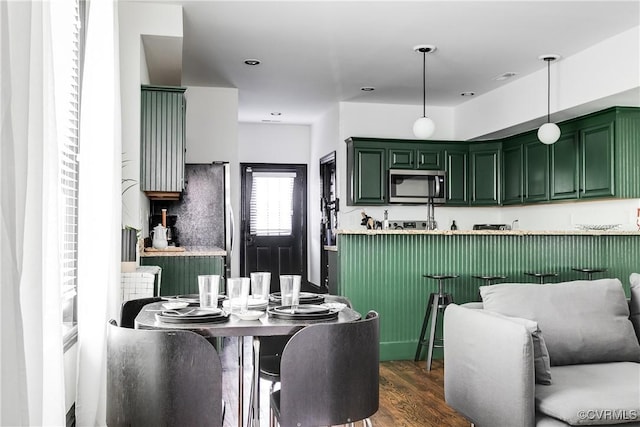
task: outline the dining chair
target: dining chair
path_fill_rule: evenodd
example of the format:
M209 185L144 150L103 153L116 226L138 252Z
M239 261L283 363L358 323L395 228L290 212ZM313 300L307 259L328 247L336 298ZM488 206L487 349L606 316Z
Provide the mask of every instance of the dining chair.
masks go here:
M179 330L148 330L119 327L114 320L110 320L107 327L107 426L193 426L197 425L222 426L224 410L222 400L222 367L217 351L204 337L194 332Z
M291 337L291 335L285 336L270 336L260 337L260 378L270 381L271 385L270 391L273 392L276 383L280 382L280 366L281 356L285 346ZM351 301L346 297L334 295L323 295L325 298L325 302L337 302L345 304L348 308L352 308Z
M271 427L276 420L281 427L311 427L336 425L363 421L365 425L370 425L368 418L378 410L379 404L379 315L374 311L370 311L364 319L347 323L321 323L308 326L293 335L287 344L282 355L281 366L281 388L271 394Z
M130 300L122 302L120 317L120 326L127 328L134 328L134 321L136 317L144 306L151 303L157 302L163 299L159 297L149 297L147 298L143 298Z

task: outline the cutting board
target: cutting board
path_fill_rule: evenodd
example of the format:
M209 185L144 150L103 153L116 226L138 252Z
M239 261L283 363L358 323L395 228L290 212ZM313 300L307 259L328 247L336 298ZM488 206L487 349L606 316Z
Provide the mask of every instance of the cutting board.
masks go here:
M184 252L185 248L183 247L169 246L163 249L156 249L152 247L148 247L144 249L146 253L147 252Z

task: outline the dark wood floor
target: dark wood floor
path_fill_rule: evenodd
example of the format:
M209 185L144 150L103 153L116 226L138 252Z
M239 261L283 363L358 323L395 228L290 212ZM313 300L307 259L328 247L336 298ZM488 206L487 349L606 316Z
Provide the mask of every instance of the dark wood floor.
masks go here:
M443 379L444 371L442 362L436 359L433 363L431 372L426 371L425 362L401 361L381 362L380 367L380 406L378 412L370 419L375 427L413 427L470 426L469 422L448 406L444 400ZM223 366L223 395L226 410L224 427L236 427L238 418L237 393L238 374L237 367L237 338L225 339L223 348L220 352ZM251 341L248 337L245 341L245 364L244 389L247 402L249 397L251 378ZM270 383L261 379L261 408L260 413L261 427L268 426L268 398ZM245 425L247 417L247 407L244 411Z

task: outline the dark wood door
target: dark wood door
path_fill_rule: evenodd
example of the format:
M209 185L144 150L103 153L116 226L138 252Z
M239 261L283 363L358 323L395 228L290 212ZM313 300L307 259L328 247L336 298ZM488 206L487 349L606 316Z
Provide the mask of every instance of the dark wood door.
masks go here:
M243 276L248 278L251 272L260 271L271 271L271 292L279 291L279 274L297 274L302 276L303 282L307 282L307 174L306 165L295 165L241 164L241 172L242 190L241 194L242 214L241 233L242 237L240 269Z

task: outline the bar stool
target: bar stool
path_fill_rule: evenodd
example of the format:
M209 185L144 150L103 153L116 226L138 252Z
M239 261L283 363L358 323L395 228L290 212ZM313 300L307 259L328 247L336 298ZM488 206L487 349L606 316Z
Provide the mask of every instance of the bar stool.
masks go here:
M484 285L480 285L483 286L488 286L493 284L497 280L507 279L507 276L501 275L473 275L472 277L483 280L485 281ZM478 293L478 301L481 301L481 298L479 290Z
M426 274L422 277L430 278L438 281L438 293L431 293L428 300L424 318L415 356L414 361L419 361L421 350L423 346L428 346L427 363L427 371L430 371L434 347L443 348L443 338L437 338L440 344L435 344L436 337L435 336L437 324L438 312L443 313L447 305L454 302L451 294L444 293L443 284L444 280L458 277L458 275L438 275ZM431 325L429 339L425 341L425 333L430 319Z
M545 272L525 272L526 275L532 276L538 278L539 282L539 284L544 284L544 282L545 278L552 277L557 277L559 273Z
M607 271L607 269L605 268L572 268L572 270L579 272L586 273L588 277L588 280L592 280L592 275L595 273L599 273Z
M508 276L500 275L473 275L472 277L480 279L485 281L485 285L493 285L496 280L500 280L508 278L506 277Z

